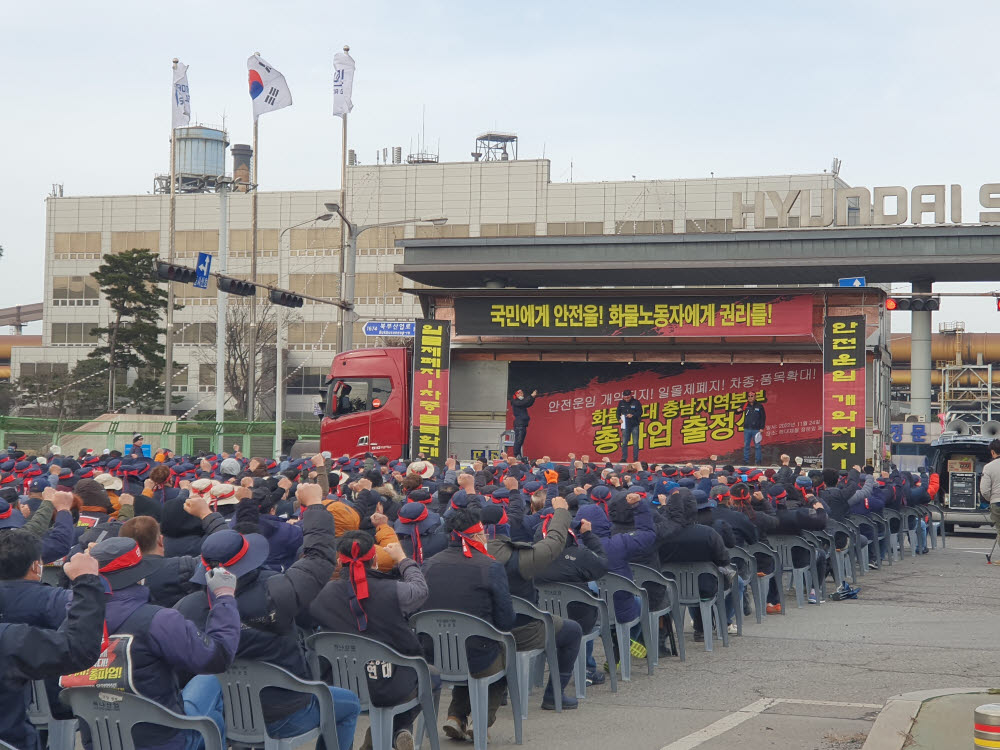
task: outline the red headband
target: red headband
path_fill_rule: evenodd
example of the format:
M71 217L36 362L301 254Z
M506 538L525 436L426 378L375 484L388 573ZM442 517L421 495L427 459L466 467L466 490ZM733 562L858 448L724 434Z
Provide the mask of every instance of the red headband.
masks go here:
M780 493L771 496L772 499L777 500L783 499L787 497L787 491L783 489Z
M367 616L360 602L369 598L368 578L365 569L365 563L373 559L377 553L374 544L367 553L361 556L359 542L353 541L351 548L351 554L347 555L343 553L339 553L339 560L342 565L348 565L352 587L354 595L350 603L350 608L355 615L359 631L365 631L367 627Z
M420 536L419 526L414 525L412 533L413 544L414 560L419 564L423 564L422 542ZM416 518L411 519L401 516L397 516L402 524L416 524L428 518L428 511L425 506Z
M227 568L241 560L247 553L249 549L249 544L246 538L242 536L242 546L240 551L229 560L218 564L221 567ZM203 555L201 559L205 568L209 569L212 567Z
M10 518L12 514L13 509L13 505L10 505L6 511L0 513L0 520L4 520Z
M98 570L101 573L109 573L133 567L142 561L142 553L137 543L131 550L110 561Z
M484 533L484 525L480 522L478 522L463 531L454 530L453 534L461 539L462 543L462 548L464 556L468 558L472 557L471 548L492 559L496 559L488 553L485 543L472 539L472 535Z

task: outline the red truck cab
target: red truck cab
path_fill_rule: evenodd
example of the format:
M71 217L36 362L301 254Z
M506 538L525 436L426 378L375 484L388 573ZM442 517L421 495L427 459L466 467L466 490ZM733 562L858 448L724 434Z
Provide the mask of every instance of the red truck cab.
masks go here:
M336 458L340 456L361 457L368 451L394 459L408 455L411 411L411 354L406 348L352 350L335 355L329 374L319 447Z

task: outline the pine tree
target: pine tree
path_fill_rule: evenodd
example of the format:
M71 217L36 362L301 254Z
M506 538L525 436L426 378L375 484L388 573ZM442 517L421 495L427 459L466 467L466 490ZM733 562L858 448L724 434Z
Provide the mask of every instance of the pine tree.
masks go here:
M103 255L104 262L92 275L112 308L112 315L108 326L92 329L91 333L99 337L100 344L88 356L108 364L107 411L114 411L117 381L122 371L141 370L143 375L140 380L153 380L165 368L164 345L158 338L163 331L162 316L167 306L167 293L158 286L157 267L157 254L147 249L134 249L115 255Z

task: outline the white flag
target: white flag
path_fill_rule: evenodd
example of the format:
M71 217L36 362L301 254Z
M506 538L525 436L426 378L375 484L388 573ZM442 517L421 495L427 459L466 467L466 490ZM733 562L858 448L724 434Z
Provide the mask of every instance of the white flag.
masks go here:
M292 97L284 77L281 73L271 66L258 55L253 55L247 59L249 87L249 91L253 104L254 121L261 114L277 110L292 105Z
M188 66L178 62L173 71L172 123L174 129L188 125L190 121L190 96L187 75Z
M351 56L343 51L334 55L333 100L333 115L338 116L343 116L351 112L353 108L352 97L353 82L355 67L355 62Z

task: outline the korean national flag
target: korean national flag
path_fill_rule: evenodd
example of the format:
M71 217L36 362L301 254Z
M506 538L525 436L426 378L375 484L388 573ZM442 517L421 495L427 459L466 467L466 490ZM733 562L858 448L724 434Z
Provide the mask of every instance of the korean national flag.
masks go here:
M253 55L247 59L249 87L249 91L253 104L253 112L255 121L261 114L284 108L292 104L292 98L284 77L281 73L271 66L258 55Z

